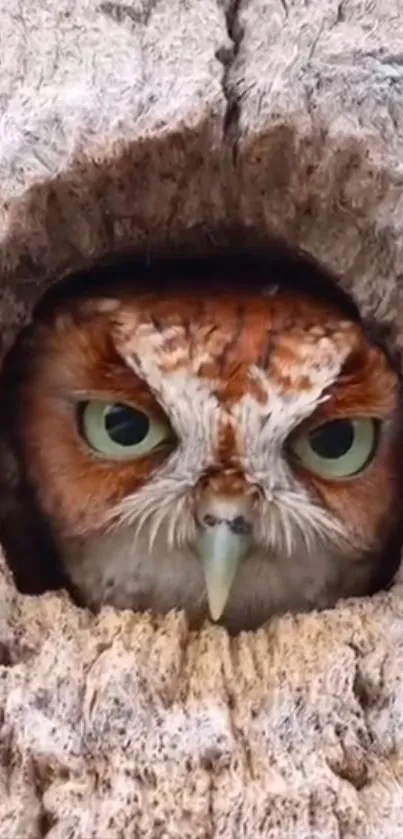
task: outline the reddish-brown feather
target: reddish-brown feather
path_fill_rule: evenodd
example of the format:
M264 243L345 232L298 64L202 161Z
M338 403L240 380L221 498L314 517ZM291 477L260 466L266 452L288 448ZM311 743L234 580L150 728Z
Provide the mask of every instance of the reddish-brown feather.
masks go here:
M373 416L386 419L398 406L398 382L382 351L370 345L358 324L347 322L335 307L300 294L284 292L262 298L240 294L210 295L201 304L195 296L124 296L120 307L67 306L49 323L37 327L34 350L21 392L19 422L33 482L40 488L42 509L55 519L61 531L78 534L94 528L111 506L143 484L167 455L163 450L133 461L111 461L94 456L79 434L74 410L78 398L99 398L131 404L161 418L164 412L148 386L123 363L116 350L112 336L123 311L134 332L140 323L148 323L157 335L170 325L179 331L166 337L160 351L161 367L167 374L189 364L197 374L213 381L219 402L231 404L248 392L260 403L267 395L249 375L250 365L261 366L282 390L308 390L311 382L305 373L294 376L304 341L316 342L324 336L351 349L351 361L307 425L311 427L339 416ZM330 510L342 517L348 515L354 529L370 542L384 525L397 491L398 477L394 464L401 436L396 427L372 469L350 482L323 481L301 469L301 478L312 485ZM222 425L216 459L220 467L211 485L229 494L245 491L246 483L236 465L236 434L228 424Z

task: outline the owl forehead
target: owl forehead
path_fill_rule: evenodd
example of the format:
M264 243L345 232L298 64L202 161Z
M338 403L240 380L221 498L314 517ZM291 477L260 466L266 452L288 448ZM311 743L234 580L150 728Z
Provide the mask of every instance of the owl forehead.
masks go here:
M322 350L346 356L356 343L359 331L357 325L345 319L336 311L326 305L298 294L287 295L278 291L267 297L209 297L200 304L192 298L183 300L173 298L156 302L140 301L121 307L117 322L116 334L119 346L145 358L167 373L180 369L186 369L204 378L223 377L234 372L233 368L255 365L264 369L274 360L286 366L315 366Z
M359 330L355 324L342 318L339 314L317 304L310 306L308 301L274 294L268 298L234 299L204 301L202 310L182 309L179 301L175 310L160 304L157 311L125 306L116 321L115 340L116 348L125 362L152 390L165 407L174 408L179 405L194 414L219 412L222 418L243 425L251 424L252 418L271 418L268 429L272 433L277 428L287 429L311 414L324 392L337 378L345 361L357 342Z

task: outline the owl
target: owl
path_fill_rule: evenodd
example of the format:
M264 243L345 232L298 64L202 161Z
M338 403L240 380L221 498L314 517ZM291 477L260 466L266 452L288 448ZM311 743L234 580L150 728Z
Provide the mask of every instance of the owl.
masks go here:
M294 260L287 264L242 251L230 255L175 258L79 275L67 290L46 297L6 358L0 388L2 409L0 455L3 504L0 537L19 588L33 593L63 586L82 604L96 610L103 605L162 614L174 609L184 610L192 627L209 618L234 632L256 628L275 614L329 608L341 597L367 595L391 583L399 564L402 540L400 503L402 488L402 390L398 367L378 335L361 319L354 302L321 270Z

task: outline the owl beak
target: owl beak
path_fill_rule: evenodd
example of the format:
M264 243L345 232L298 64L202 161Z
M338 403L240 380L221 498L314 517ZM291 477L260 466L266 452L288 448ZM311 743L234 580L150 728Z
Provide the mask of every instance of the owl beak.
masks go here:
M207 597L210 615L213 621L218 621L224 612L240 563L248 551L253 537L247 533L235 532L227 521L220 521L212 527L203 528L200 533L195 545L196 552L202 563L205 580Z

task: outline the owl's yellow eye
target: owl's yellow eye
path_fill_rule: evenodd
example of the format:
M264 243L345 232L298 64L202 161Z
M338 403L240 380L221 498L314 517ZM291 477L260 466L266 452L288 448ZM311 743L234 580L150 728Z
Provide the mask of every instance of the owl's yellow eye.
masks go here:
M79 409L79 427L82 435L88 444L95 452L112 459L134 459L148 454L164 443L172 441L172 430L167 422L151 417L142 410L121 403L108 403L95 400L82 403Z
M332 479L339 479L351 477L360 473L369 465L376 453L379 435L379 422L373 419L338 419L322 425L308 433L297 436L290 444L290 449L304 467L322 477Z

